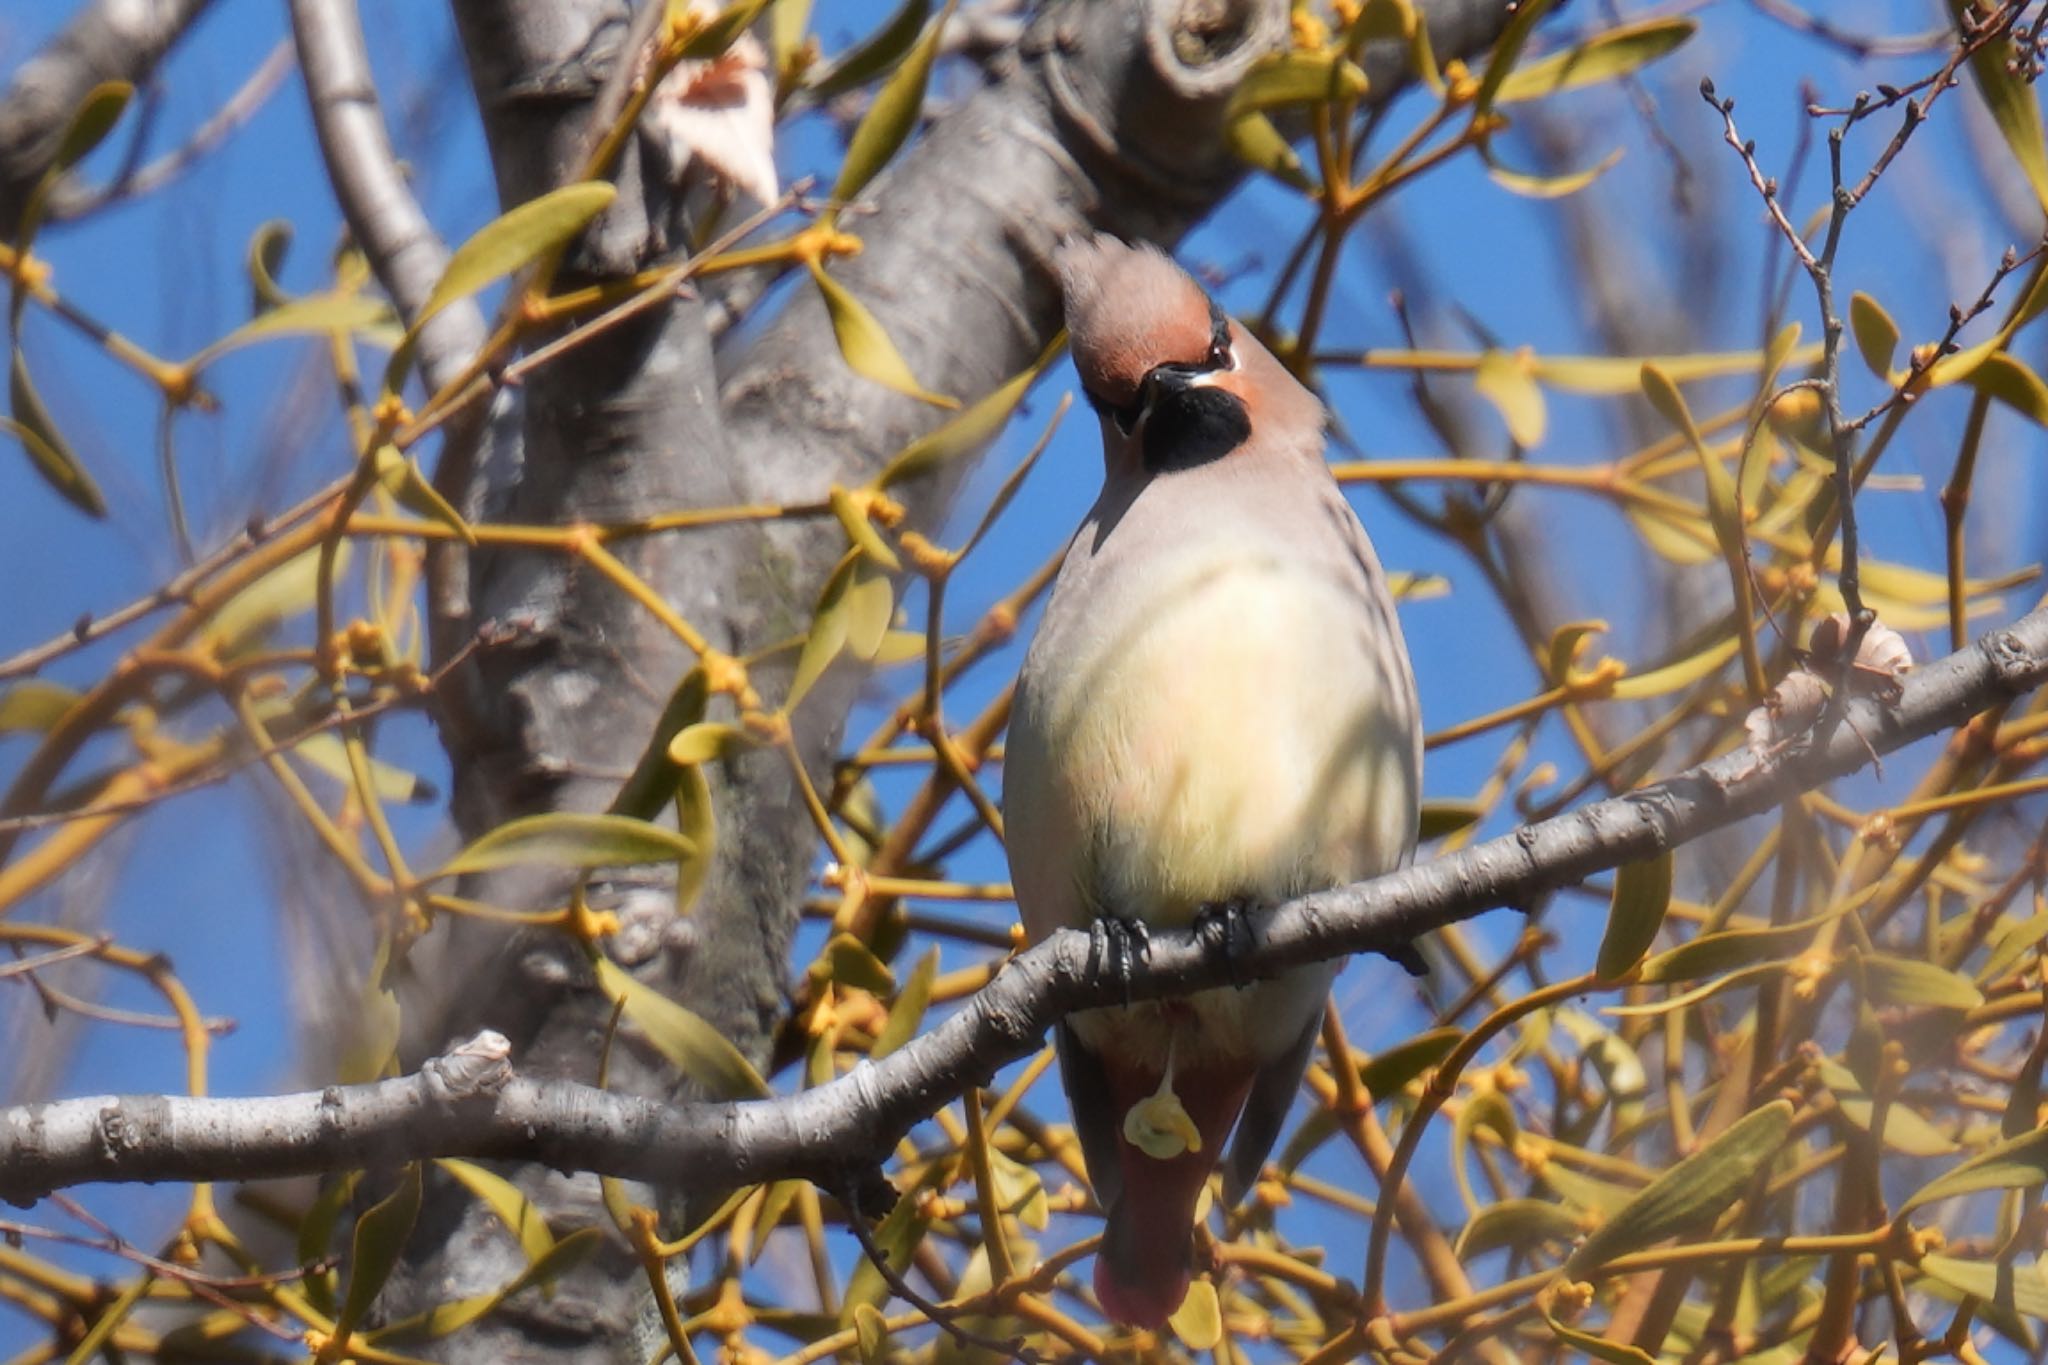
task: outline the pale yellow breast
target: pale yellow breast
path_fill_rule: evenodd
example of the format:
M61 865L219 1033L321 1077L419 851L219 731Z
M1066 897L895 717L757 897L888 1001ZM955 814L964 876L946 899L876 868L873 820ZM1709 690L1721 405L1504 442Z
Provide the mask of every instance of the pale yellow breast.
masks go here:
M1393 709L1358 602L1327 576L1265 556L1182 565L1145 587L1142 604L1083 666L1066 672L1046 708L1048 777L1081 843L1074 872L1101 907L1161 924L1179 924L1202 904L1236 896L1265 901L1366 876L1398 864L1412 835L1416 798L1411 735Z

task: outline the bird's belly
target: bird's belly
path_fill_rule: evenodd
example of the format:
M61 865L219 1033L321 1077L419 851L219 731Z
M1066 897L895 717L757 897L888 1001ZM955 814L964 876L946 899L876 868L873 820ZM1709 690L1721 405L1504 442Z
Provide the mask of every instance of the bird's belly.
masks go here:
M1182 926L1204 905L1223 900L1268 902L1386 870L1399 862L1412 836L1415 798L1411 736L1399 718L1358 611L1334 584L1263 566L1221 571L1186 588L1122 637L1117 657L1100 669L1072 711L1052 760L1084 843L1082 884L1093 909L1165 926Z

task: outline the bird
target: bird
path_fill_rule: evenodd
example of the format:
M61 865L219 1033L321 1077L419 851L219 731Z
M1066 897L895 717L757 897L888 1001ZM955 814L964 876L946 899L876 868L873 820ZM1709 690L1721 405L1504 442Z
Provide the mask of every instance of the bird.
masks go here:
M1413 854L1419 812L1421 734L1415 682L1385 573L1324 458L1327 411L1272 353L1158 247L1100 235L1066 239L1054 253L1074 366L1102 430L1104 473L1100 494L1067 549L1017 680L1004 760L1005 841L1020 920L1033 943L1066 928L1102 935L1104 967L1125 970L1151 929L1221 930L1225 948L1273 903L1396 869ZM1338 962L1166 999L1078 1011L1054 1027L1056 1051L1086 1169L1107 1220L1092 1283L1105 1314L1129 1326L1159 1330L1184 1301L1191 1283L1195 1211L1220 1158L1229 1204L1256 1183L1308 1065Z

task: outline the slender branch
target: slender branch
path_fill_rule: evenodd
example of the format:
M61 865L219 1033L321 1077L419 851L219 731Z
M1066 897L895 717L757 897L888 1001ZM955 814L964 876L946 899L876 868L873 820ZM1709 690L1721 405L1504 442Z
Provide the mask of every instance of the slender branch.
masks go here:
M293 31L322 155L349 229L403 318L415 318L445 268L449 254L417 202L399 166L385 126L355 0L291 0ZM463 300L443 310L424 328L418 352L422 374L431 393L455 377L482 345L485 334L484 316L472 300Z
M1541 893L1699 837L1860 768L1871 757L1948 729L2048 682L2048 604L2007 628L1909 675L1899 701L1888 707L1866 698L1850 704L1850 721L1804 749L1767 759L1742 750L1624 796L1604 800L1416 867L1285 903L1260 922L1256 948L1227 964L1187 934L1156 933L1124 982L1101 970L1088 934L1065 930L1015 959L960 1010L899 1051L815 1090L764 1101L672 1105L514 1073L504 1038L488 1033L406 1078L264 1098L91 1097L0 1109L0 1196L20 1203L74 1183L266 1178L445 1155L514 1158L632 1178L671 1179L682 1170L699 1189L799 1176L839 1183L851 1163L885 1156L899 1137L966 1087L1037 1047L1051 1022L1077 1009L1225 984L1234 971L1270 972L1347 953L1396 950L1419 935L1497 907L1531 904Z
M272 96L296 64L293 46L288 38L279 42L242 84L184 142L144 165L127 168L106 184L61 187L50 200L49 217L63 222L95 213L112 204L143 197L175 181L247 124Z

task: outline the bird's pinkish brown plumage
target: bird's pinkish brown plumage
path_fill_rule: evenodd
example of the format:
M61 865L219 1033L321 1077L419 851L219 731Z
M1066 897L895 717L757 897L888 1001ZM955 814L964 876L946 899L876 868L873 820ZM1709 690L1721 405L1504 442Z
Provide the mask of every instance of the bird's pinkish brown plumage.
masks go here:
M1207 354L1212 337L1207 295L1170 257L1150 246L1129 247L1111 237L1073 239L1060 247L1055 260L1062 286L1073 359L1087 390L1118 406L1133 401L1144 376L1160 363L1197 363Z
M1076 368L1102 420L1104 489L1071 545L1018 681L1004 772L1008 849L1021 917L1032 938L1112 919L1178 929L1218 902L1260 905L1390 870L1413 848L1421 738L1412 676L1383 574L1363 530L1323 463L1324 410L1312 394L1163 252L1099 238L1063 246L1058 259ZM1179 1307L1189 1285L1193 1210L1223 1153L1226 1198L1251 1185L1279 1132L1316 1040L1334 964L1313 964L1245 987L1078 1013L1055 1029L1062 1071L1088 1171L1108 1218L1094 1281L1103 1309L1120 1322L1157 1329ZM1192 1141L1179 1151L1155 1143L1159 1096L1170 1096Z

